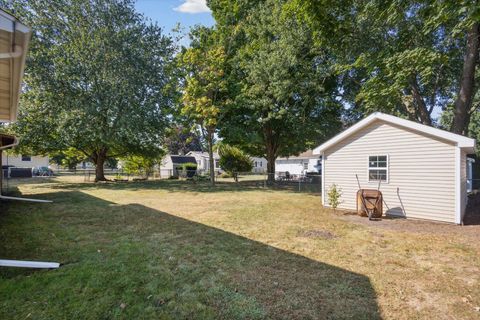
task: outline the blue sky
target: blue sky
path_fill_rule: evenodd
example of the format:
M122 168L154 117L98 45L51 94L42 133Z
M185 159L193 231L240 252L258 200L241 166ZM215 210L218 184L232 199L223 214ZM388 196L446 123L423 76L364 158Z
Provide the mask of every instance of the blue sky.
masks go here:
M175 27L177 23L180 23L183 28L188 31L190 27L199 24L211 26L215 23L213 18L206 4L206 0L136 0L136 9L147 17L158 23L168 33Z

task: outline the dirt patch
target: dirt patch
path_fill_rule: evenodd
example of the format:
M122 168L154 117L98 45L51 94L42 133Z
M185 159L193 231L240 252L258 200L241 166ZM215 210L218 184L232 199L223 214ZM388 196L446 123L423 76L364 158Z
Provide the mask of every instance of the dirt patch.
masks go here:
M324 230L317 229L315 230L303 230L299 231L297 235L298 237L317 238L328 240L336 238L337 236L331 232Z
M480 225L469 225L461 226L452 224L430 221L384 216L380 219L371 222L368 218L358 216L358 215L345 214L339 216L340 219L362 225L364 225L378 229L393 231L414 233L438 236L451 235L456 235L470 239L476 243L480 242Z

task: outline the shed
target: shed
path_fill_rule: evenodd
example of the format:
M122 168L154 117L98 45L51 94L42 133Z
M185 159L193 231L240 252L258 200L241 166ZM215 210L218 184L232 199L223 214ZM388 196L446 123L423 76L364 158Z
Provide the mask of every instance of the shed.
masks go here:
M356 193L359 188L356 178L356 174L363 189L376 189L380 180L384 203L384 213L391 215L461 224L463 219L467 202L467 177L468 155L474 152L475 140L470 138L382 113L374 113L313 150L315 154L322 155L322 205L328 206L327 193L333 184L341 189L340 208L352 210L356 210Z

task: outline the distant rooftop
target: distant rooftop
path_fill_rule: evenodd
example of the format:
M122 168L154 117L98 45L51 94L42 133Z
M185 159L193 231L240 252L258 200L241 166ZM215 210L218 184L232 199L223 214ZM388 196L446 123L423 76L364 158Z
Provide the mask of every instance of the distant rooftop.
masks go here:
M278 158L278 160L297 159L312 159L319 158L319 156L318 155L314 155L312 149L310 149L298 155L294 155L286 157L282 157Z
M171 154L171 159L174 164L194 163L196 163L196 159L194 157L190 156L172 155Z

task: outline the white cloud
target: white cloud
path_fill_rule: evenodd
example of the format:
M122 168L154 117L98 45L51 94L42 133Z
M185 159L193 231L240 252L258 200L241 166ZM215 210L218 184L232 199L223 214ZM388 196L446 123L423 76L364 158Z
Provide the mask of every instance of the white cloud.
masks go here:
M210 10L207 5L205 0L184 0L184 3L173 9L176 11L184 13L188 13L193 14L210 12Z

